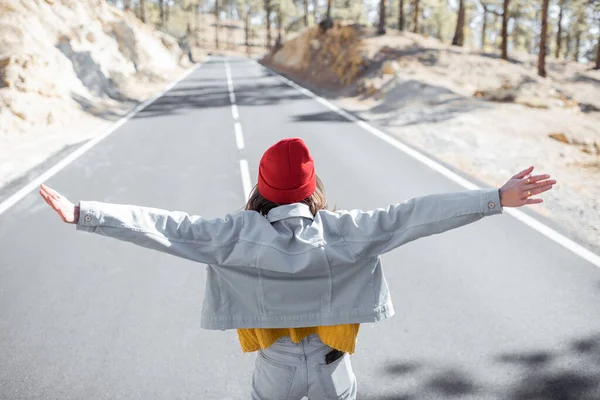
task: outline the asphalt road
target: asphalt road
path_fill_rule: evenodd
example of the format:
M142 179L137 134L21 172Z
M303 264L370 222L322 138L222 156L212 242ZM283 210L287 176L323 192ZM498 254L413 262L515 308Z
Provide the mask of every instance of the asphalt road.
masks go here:
M384 264L397 315L388 321L361 326L357 351L352 360L359 382L359 399L599 399L600 395L600 270L509 215L501 215L446 233L416 241L384 256ZM242 354L235 331L206 331L198 327L205 280L204 266L77 230L60 222L35 191L0 216L0 399L247 399L255 354ZM255 184L259 159L266 148L283 137L300 136L308 143L331 204L341 208L374 208L428 193L461 190L457 185L286 84L256 64L242 59L228 59L241 131L235 131L224 58L213 58L122 127L46 182L73 200L92 200L145 205L216 217L244 206L244 188L240 160L248 161L251 183Z

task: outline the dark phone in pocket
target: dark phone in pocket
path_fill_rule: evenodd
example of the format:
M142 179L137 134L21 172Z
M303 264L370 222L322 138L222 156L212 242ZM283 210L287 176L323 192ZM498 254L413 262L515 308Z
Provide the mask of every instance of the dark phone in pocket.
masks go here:
M333 350L327 354L326 354L325 358L326 364L330 364L332 363L343 356L344 354L344 352L337 350L333 349L335 350Z

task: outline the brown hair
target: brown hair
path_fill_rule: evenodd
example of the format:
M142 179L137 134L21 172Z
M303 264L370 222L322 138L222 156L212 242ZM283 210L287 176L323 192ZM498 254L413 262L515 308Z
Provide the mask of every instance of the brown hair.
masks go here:
M260 193L256 185L252 190L244 210L253 210L258 212L264 216L266 216L270 210L281 205L268 200ZM327 200L325 196L323 184L317 174L316 179L316 188L313 194L309 197L299 202L309 205L312 214L315 215L320 210L327 209Z

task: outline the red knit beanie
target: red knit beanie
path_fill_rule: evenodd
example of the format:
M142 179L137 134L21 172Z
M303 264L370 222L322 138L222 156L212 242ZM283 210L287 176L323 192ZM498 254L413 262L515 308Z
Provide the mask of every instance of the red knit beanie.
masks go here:
M264 154L260 161L258 177L258 190L266 199L278 204L287 204L299 202L311 196L316 188L316 177L313 160L305 143L300 138L286 138L271 146Z

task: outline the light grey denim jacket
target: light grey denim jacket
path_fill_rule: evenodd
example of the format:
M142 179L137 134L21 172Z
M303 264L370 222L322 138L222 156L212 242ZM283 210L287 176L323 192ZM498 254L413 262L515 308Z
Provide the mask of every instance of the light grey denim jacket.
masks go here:
M206 329L267 328L298 327L373 322L392 317L394 311L383 270L380 255L410 241L456 228L477 221L485 216L502 213L498 189L485 189L423 196L383 208L367 211L319 211L314 217L305 204L298 203L276 207L265 217L254 211L235 211L222 218L209 219L180 212L144 207L87 201L80 202L80 216L76 229L103 235L205 264L207 275L200 325Z

